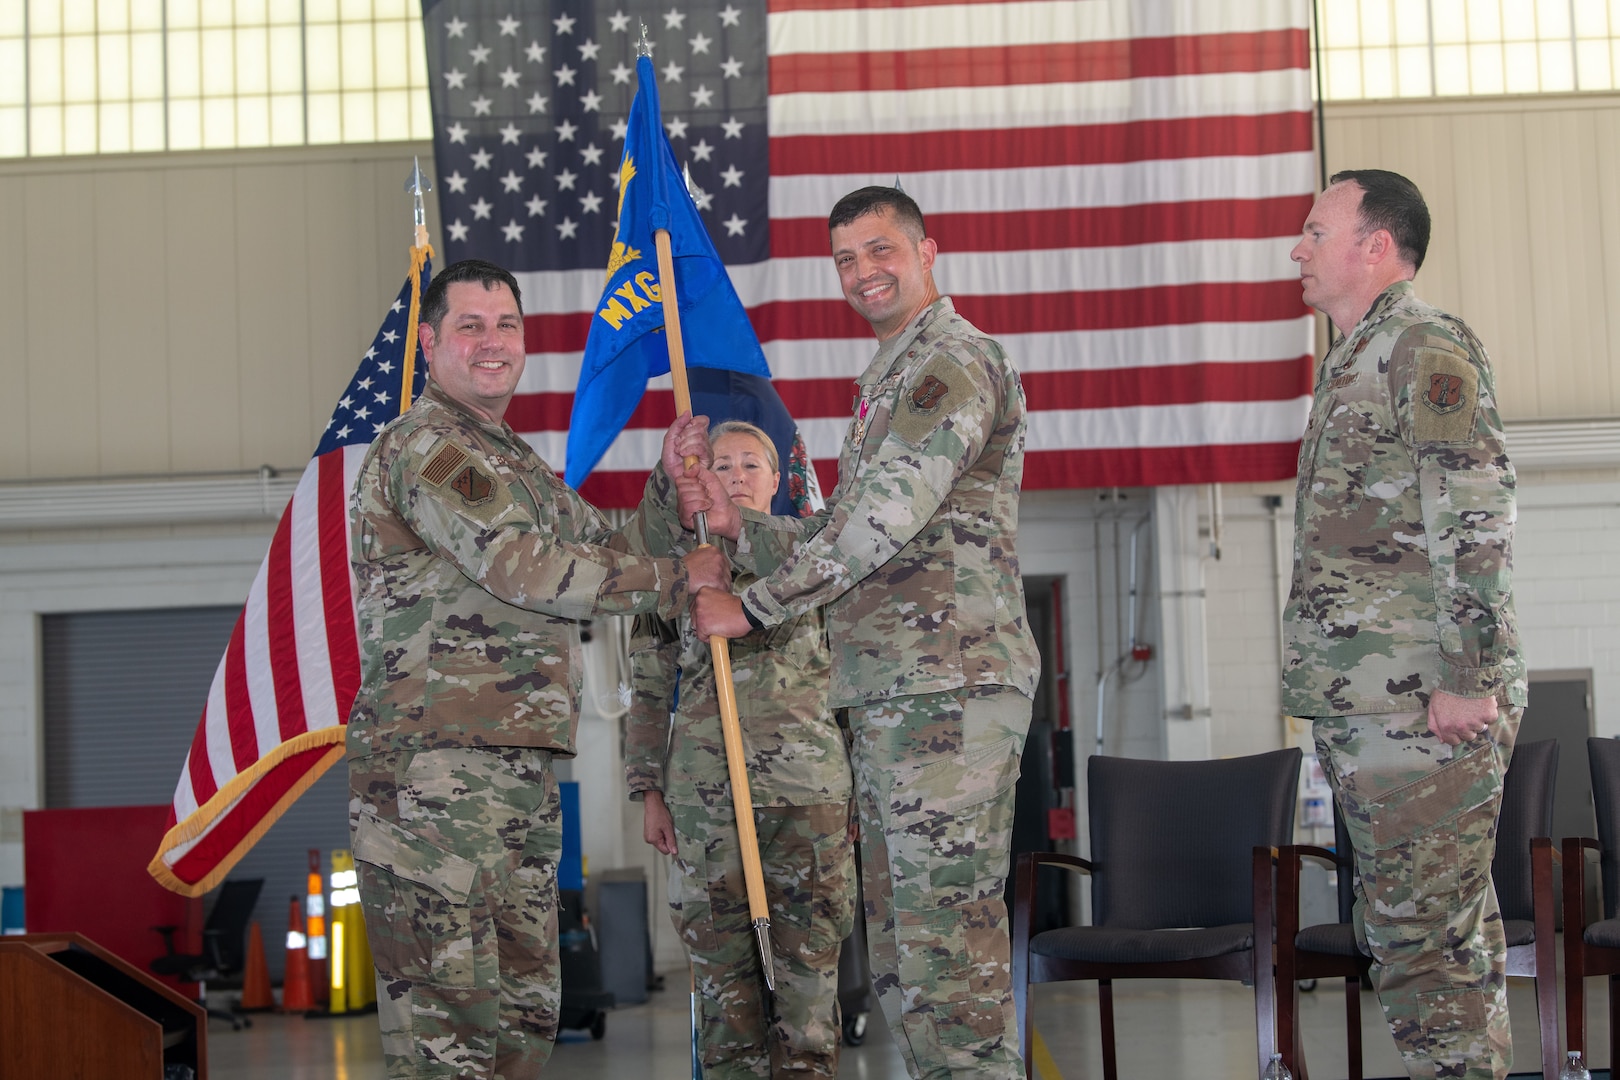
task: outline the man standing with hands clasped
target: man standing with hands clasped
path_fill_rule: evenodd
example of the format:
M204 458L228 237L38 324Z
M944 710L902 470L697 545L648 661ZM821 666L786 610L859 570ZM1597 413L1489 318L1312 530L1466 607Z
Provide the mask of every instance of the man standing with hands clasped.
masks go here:
M1022 1078L1010 984L1010 945L1003 893L1010 855L1014 792L1040 659L1026 617L1015 547L1025 428L1024 397L1016 369L999 346L958 315L932 279L936 251L915 201L897 189L868 186L841 199L828 219L834 260L846 300L871 324L881 344L860 382L852 422L841 453L838 485L823 512L802 520L737 511L711 473L699 468L679 481L683 512L708 506L711 531L737 541L737 560L760 578L737 594L705 588L693 603L698 634L737 637L824 606L832 652L831 708L848 706L860 813L865 901L875 989L913 1078ZM682 451L709 460L701 421L671 430Z
M1299 264L1305 302L1326 313L1343 335L1318 368L1313 408L1299 458L1293 582L1284 617L1283 709L1312 720L1317 750L1347 823L1356 859L1356 925L1387 1020L1410 1076L1499 1080L1508 1073L1511 1047L1505 988L1505 938L1490 873L1502 786L1528 690L1511 601L1511 544L1515 515L1515 474L1507 457L1486 350L1464 322L1418 300L1411 285L1427 250L1431 220L1421 195L1409 179L1383 170L1340 172L1316 201L1291 257Z

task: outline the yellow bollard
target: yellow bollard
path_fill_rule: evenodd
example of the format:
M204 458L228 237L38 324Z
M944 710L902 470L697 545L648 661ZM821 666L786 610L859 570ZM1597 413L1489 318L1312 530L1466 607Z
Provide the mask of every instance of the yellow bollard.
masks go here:
M359 1011L372 1005L375 1000L374 964L365 929L358 888L358 879L352 853L346 850L333 850L331 858L331 920L330 1013L335 1014Z

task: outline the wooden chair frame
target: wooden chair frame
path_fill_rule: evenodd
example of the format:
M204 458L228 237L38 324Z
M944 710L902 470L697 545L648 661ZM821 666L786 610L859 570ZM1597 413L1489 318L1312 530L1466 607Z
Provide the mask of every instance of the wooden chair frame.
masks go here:
M1034 915L1037 876L1040 866L1053 866L1088 875L1095 869L1088 859L1051 852L1020 853L1016 861L1012 941L1012 977L1020 1045L1027 1077L1033 1077L1029 991L1031 983L1085 980L1098 981L1102 1036L1103 1073L1106 1080L1117 1080L1118 1074L1112 984L1114 978L1178 978L1252 981L1255 990L1257 1070L1262 1072L1276 1050L1275 986L1269 976L1273 969L1273 900L1278 848L1254 847L1252 866L1254 945L1251 949L1205 959L1171 962L1133 963L1103 963L1067 960L1031 954L1029 946Z

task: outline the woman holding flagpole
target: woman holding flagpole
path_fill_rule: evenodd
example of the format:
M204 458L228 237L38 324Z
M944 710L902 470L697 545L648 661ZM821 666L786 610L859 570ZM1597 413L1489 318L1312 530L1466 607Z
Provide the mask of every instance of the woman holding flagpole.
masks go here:
M644 801L644 838L672 859L669 887L672 920L692 958L699 991L698 1048L706 1080L781 1075L836 1077L841 1033L837 1009L837 966L840 944L852 929L855 880L849 824L852 777L844 739L827 703L830 658L821 614L816 612L732 642L731 661L770 915L775 994L766 993L750 918L709 647L684 622L679 628L658 618L638 618L632 652L633 701L624 744L630 798ZM781 476L776 450L764 432L749 423L727 422L712 430L714 467L735 504L768 513Z

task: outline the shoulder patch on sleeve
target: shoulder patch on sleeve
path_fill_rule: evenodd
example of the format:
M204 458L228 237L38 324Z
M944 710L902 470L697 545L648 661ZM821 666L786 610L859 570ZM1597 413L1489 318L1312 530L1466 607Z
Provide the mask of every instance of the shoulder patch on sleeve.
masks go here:
M909 445L918 446L932 433L939 423L975 393L972 383L959 364L947 355L939 355L929 360L902 388L896 400L889 429Z
M484 460L453 441L443 440L429 452L426 462L417 474L422 483L442 493L439 497L451 508L483 526L491 526L504 517L513 502L506 486L491 472Z
M1472 442L1476 425L1475 416L1478 400L1478 370L1453 348L1420 347L1417 351L1416 379L1413 388L1414 442L1435 444Z

